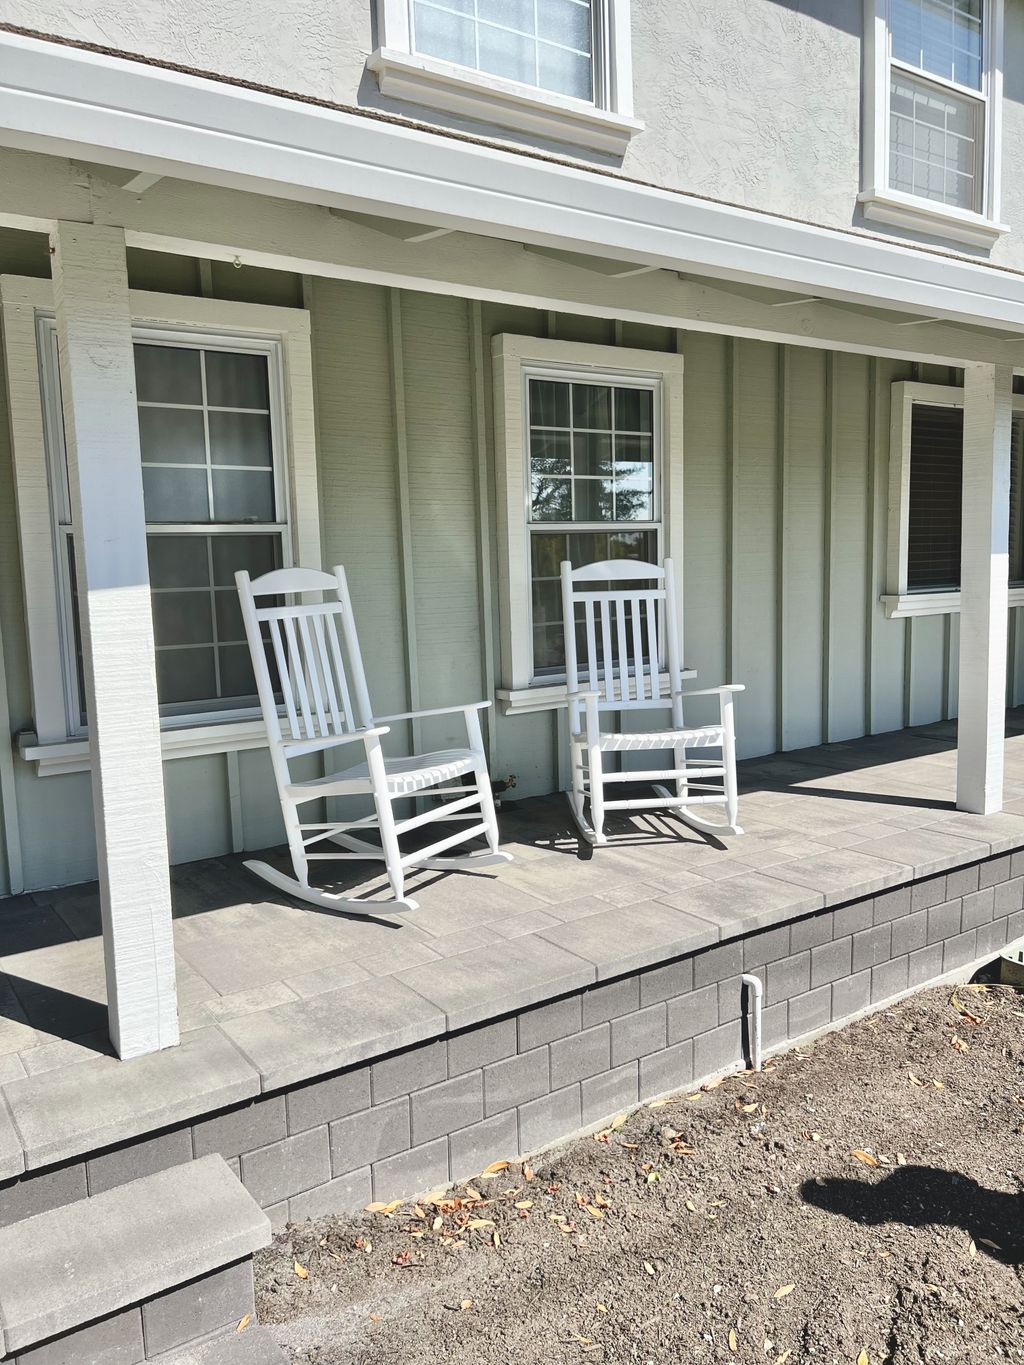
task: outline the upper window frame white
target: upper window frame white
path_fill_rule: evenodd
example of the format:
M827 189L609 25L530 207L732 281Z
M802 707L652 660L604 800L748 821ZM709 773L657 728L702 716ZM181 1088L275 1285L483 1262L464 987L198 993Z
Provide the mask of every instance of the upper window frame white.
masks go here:
M672 557L677 577L677 599L682 602L683 530L683 354L564 341L505 333L492 338L501 677L497 695L507 714L549 710L565 704L565 684L549 675L533 676L533 661L530 540L530 489L526 384L537 375L593 382L596 376L607 382L654 381L660 397L654 421L661 445L655 456L661 484L655 490L656 523L635 522L636 530L660 526L662 558Z
M46 426L55 419L45 390L39 345L40 322L55 311L51 281L2 275L0 289L34 726L34 732L21 738L22 756L36 761L40 773L77 771L89 768L88 740L72 722L65 683L67 660L67 622L62 618L66 602L55 552L52 475ZM321 545L309 313L305 310L130 290L132 328L153 335L163 331L185 341L191 332L197 341L226 336L271 344L279 348L283 495L289 527L286 537L292 562L320 565ZM262 721L255 714L216 712L162 718L162 744L167 757L258 747L266 742Z
M908 576L911 454L912 419L915 406L928 405L949 408L965 406L963 387L897 380L891 387L888 519L886 555L886 590L881 599L887 618L958 613L960 609L960 590L908 590ZM1008 594L1010 607L1024 606L1024 586L1009 586ZM1013 393L1013 412L1024 412L1024 394Z
M596 36L594 58L594 100L586 101L490 74L414 51L412 0L376 0L378 45L366 63L376 75L382 95L557 142L562 142L621 157L632 139L645 126L634 117L630 9L631 0L593 0Z
M989 249L1011 229L999 221L1001 206L1002 81L1004 0L983 0L983 36L982 91L971 91L932 73L911 70L916 79L975 97L985 103L982 168L983 181L982 208L978 213L891 188L889 167L890 75L895 60L891 57L889 0L865 0L864 85L863 95L862 188L858 200L867 219ZM908 69L896 61L898 69Z

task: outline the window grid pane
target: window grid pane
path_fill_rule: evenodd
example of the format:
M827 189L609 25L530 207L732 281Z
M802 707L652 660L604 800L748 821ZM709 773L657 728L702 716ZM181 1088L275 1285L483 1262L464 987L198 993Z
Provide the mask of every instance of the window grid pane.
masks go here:
M983 0L890 0L889 16L892 57L924 71L978 91L982 88L983 52Z
M890 84L890 184L893 189L978 212L982 211L981 188L983 103L912 78L894 69Z
M283 566L283 532L183 534L150 529L147 533L157 666L159 702L164 713L193 709L199 703L210 710L256 705L256 687L232 575L244 567L254 577Z
M139 403L139 423L147 522L151 524L216 523L271 523L277 519L273 482L273 451L269 394L269 361L267 355L193 347L173 347L137 342L134 346Z
M414 48L417 52L541 89L591 102L595 101L593 22L592 0L415 0L413 8Z

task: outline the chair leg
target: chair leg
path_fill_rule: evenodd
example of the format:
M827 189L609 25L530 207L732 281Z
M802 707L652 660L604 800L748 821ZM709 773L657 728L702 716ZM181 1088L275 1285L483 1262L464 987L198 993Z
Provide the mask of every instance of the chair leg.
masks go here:
M684 746L673 751L673 759L676 770L682 774L676 778L676 795L681 798L686 798L688 794L688 783L684 771L687 759L687 752Z
M388 795L382 792L374 797L380 835L386 869L392 889L397 900L404 899L404 870L402 864L402 857L397 835L392 803Z
M734 832L743 833L738 823L738 784L736 768L735 739L732 704L731 700L723 709L724 732L722 749L727 822Z
M309 861L306 855L297 807L290 800L282 799L282 812L288 845L295 877L302 887L309 887Z
M487 828L486 839L489 850L493 854L499 853L499 835L496 812L487 763L482 756L474 768L474 772L478 790L480 809Z
M603 831L605 813L603 783L603 757L601 749L589 749L589 787L591 822L593 829L594 841L599 844L607 843L607 837Z

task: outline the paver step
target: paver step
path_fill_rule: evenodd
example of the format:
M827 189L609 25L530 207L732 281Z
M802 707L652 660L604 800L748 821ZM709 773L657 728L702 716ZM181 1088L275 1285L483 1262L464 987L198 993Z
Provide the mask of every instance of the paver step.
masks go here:
M270 1241L270 1223L221 1156L212 1154L0 1228L0 1344L9 1355L141 1304L143 1317L151 1306L146 1301L243 1260Z

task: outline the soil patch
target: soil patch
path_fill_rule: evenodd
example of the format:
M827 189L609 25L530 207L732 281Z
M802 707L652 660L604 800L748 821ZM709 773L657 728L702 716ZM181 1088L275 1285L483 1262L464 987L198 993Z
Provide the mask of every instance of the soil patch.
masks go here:
M1024 997L1005 986L936 988L770 1062L762 1075L744 1073L705 1091L647 1105L603 1131L523 1163L504 1164L474 1181L381 1211L290 1226L257 1260L258 1317L299 1365L391 1365L458 1360L480 1365L568 1362L758 1362L762 1365L903 1365L1024 1361L1024 1174Z

